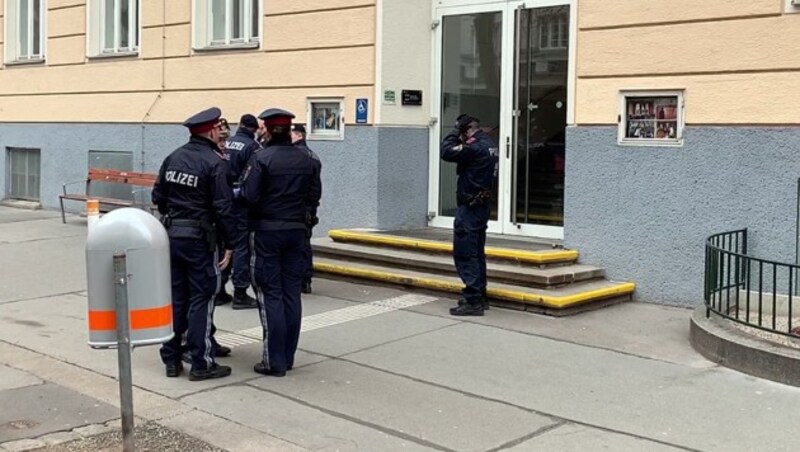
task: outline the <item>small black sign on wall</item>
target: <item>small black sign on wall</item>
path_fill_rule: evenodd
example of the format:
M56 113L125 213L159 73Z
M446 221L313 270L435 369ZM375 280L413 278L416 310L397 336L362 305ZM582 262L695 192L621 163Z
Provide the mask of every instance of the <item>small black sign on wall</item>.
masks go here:
M402 90L402 105L407 105L420 106L422 105L423 93L421 90Z

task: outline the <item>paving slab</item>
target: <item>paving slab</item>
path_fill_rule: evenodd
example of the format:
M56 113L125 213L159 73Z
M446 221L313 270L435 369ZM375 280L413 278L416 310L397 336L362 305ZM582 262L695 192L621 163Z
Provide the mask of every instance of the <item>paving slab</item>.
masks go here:
M555 317L494 307L482 317L461 318L461 321L478 324L581 344L685 365L697 368L708 368L717 366L692 349L689 340L689 329L691 313L689 309L636 302L626 302L612 306L567 317ZM413 307L407 310L452 319L447 310L456 304L454 299L441 299L436 302Z
M326 411L248 386L234 386L214 390L187 397L184 402L210 413L262 432L307 449L345 452L356 451L413 451L436 450L411 440L386 433Z
M282 440L259 431L199 410L192 411L161 421L162 425L188 435L225 450L241 452L298 452L307 450L299 446Z
M24 387L0 392L0 426L0 443L25 438L34 438L49 433L73 429L84 425L108 421L120 415L117 408L77 392L54 384L47 383L42 385Z
M0 391L20 388L42 384L42 380L28 373L0 364Z
M0 245L48 240L52 242L69 237L86 237L87 233L86 224L71 224L63 225L59 219L48 218L31 221L7 222L2 222L2 215L0 215Z
M458 322L453 320L402 311L396 311L326 327L311 331L302 333L300 339L300 348L310 352L331 356L339 356L359 350L453 325Z
M347 356L353 361L447 387L506 402L562 418L649 438L663 439L682 446L705 450L753 450L766 447L775 451L794 449L784 439L785 432L797 429L790 416L776 416L775 413L788 413L800 405L800 388L792 388L743 376L727 369L696 369L595 348L587 347L467 323L389 344ZM751 419L770 419L769 423L753 423ZM734 437L739 439L733 444L726 444ZM723 397L719 388L725 388Z
M45 210L32 210L22 209L4 206L0 206L0 224L23 222L28 222L40 219L57 219L60 225L60 212L49 211Z
M565 452L608 451L667 452L675 452L687 450L627 435L574 424L564 424L520 444L504 450L511 452L550 452L554 451Z
M57 239L15 243L0 244L0 268L3 268L3 276L0 280L0 305L6 302L38 298L86 290L85 261L85 235Z
M327 279L322 275L318 277L314 277L312 285L314 294L321 294L331 298L335 298L348 301L363 302L371 302L400 296L412 293L420 293L400 288L372 285L354 282L345 282L333 279Z
M252 380L248 384L273 392L291 397L325 409L427 441L450 450L487 450L495 448L558 422L552 419L518 408L452 391L341 361L328 361L308 367L304 372L280 379L268 378Z

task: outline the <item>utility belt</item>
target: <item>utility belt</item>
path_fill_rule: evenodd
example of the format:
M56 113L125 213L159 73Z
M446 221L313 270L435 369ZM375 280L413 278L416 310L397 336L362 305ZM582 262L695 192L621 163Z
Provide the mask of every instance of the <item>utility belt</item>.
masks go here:
M172 228L181 228L191 230L196 234L199 234L200 238L207 242L209 249L211 253L215 252L217 248L217 235L215 226L211 223L205 220L176 219L166 216L162 217L162 223L167 230L170 237L181 237L180 232Z
M468 195L464 194L457 194L457 201L459 205L463 205L469 207L485 206L489 204L492 198L492 192L489 190L482 190L477 193Z
M291 230L296 230L298 229L307 230L306 222L300 221L292 221L270 220L254 220L252 219L248 221L248 229L252 231L268 231Z

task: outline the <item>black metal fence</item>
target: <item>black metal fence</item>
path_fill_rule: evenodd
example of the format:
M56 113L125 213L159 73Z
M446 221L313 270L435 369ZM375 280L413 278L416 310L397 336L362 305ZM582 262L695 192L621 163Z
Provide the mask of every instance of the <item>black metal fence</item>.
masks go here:
M800 266L752 257L747 255L747 228L711 235L706 242L704 298L708 317L712 312L727 319L770 332L790 336L796 336L792 332L797 325L793 325L793 305L797 290Z

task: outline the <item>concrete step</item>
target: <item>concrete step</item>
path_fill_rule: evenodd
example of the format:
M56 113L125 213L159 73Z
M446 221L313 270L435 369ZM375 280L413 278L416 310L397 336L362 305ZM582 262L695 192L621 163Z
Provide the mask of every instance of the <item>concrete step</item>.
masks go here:
M355 262L372 263L397 268L405 268L422 271L428 271L454 277L456 274L452 256L441 253L434 253L395 248L385 248L356 243L336 242L328 238L319 238L312 241L315 256ZM533 287L549 287L596 279L604 277L604 270L597 266L572 264L542 268L538 266L525 266L518 263L503 261L488 262L487 269L488 279L493 282L501 282Z
M333 230L329 232L329 236L333 241L341 243L351 243L377 247L418 251L432 253L452 255L452 245L451 241L434 240L392 235L359 230ZM574 263L578 258L578 252L574 250L556 249L540 250L530 250L487 246L485 250L488 259L498 261L510 262L522 264L547 265L562 265Z
M575 283L556 288L534 288L505 283L496 283L489 280L488 295L491 300L542 308L548 313L566 312L592 305L599 305L610 300L616 301L629 300L636 286L632 283L595 280ZM334 275L346 278L359 279L420 288L439 292L460 293L463 286L459 277L435 274L428 272L397 268L393 266L368 263L359 263L343 260L317 257L314 263L315 273Z

